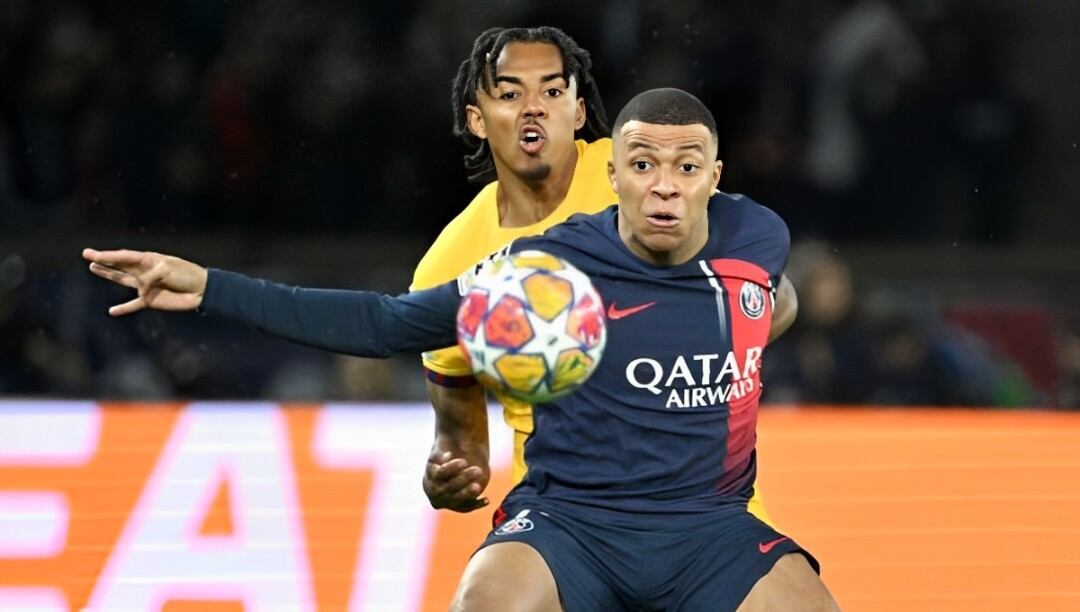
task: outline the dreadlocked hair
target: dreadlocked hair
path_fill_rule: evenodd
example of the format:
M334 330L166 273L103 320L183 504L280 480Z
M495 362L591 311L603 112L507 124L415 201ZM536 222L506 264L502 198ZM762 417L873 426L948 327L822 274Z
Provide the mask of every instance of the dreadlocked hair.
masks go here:
M575 138L583 138L590 141L610 135L606 113L591 71L592 63L589 53L558 27L543 26L531 28L491 28L476 37L469 57L461 63L453 83L451 101L454 118L453 131L465 144L469 152L463 158L470 182L488 183L496 179L495 168L488 143L468 130L466 105L477 105L477 89L493 85L495 80L495 62L505 45L514 42L536 42L552 44L559 49L563 64L563 77L568 83L572 76L576 83L578 96L584 99L586 110L586 121L583 127L575 132Z

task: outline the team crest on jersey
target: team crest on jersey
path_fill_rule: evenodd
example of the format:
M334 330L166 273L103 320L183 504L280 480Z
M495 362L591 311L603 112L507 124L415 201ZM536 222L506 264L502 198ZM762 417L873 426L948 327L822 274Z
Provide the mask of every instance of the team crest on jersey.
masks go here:
M507 520L494 531L494 535L506 535L530 531L534 529L534 524L532 520L527 518L530 512L529 508L520 512L514 517Z
M759 319L763 314L765 310L765 295L760 285L750 281L746 281L741 288L739 298L740 307L744 315L751 319Z
M481 260L457 277L457 285L459 295L464 296L472 287L477 276L483 271L489 268L496 266L501 259L509 254L513 242L511 241L501 248Z

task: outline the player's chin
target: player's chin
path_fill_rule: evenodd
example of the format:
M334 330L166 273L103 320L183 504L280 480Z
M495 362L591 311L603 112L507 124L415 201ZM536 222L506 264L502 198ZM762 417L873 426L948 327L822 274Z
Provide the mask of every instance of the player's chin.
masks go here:
M672 232L656 231L646 231L639 239L647 249L653 252L660 253L673 251L679 248L685 241L685 237L676 232Z
M518 176L527 181L539 181L547 179L553 169L550 164L538 156L529 156L522 160L517 166Z

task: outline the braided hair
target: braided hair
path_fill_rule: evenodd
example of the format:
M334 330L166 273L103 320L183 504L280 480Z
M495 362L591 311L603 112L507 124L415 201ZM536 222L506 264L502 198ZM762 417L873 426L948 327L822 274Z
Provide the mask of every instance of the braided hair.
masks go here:
M592 63L590 54L559 28L548 26L530 28L491 28L476 37L469 57L461 63L453 83L451 100L454 117L453 131L464 143L469 151L463 158L471 182L487 183L496 179L495 168L488 143L468 130L466 105L477 105L477 89L492 86L495 81L495 60L507 44L514 42L536 42L552 44L559 49L563 63L563 76L566 81L575 80L579 97L583 98L586 106L586 123L574 135L590 141L610 135L606 113L591 71Z

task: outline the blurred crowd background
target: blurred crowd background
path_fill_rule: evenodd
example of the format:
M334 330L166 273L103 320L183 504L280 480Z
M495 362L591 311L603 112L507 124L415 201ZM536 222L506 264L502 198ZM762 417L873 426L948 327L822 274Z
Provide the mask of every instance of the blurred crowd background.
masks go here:
M461 147L451 134L450 82L476 35L493 25L557 25L593 52L594 72L611 117L630 96L648 87L677 86L698 94L719 122L724 191L745 193L782 214L795 241L788 272L800 293L800 320L766 358L766 402L1080 408L1080 149L1080 3L1064 0L1023 3L1004 0L743 0L704 3L678 0L534 1L163 0L159 2L4 0L0 15L0 395L117 399L256 398L295 400L419 399L424 385L416 357L374 362L301 349L218 319L152 313L110 320L105 309L129 295L88 274L78 254L82 246L148 248L297 284L404 291L423 249L479 188L466 182Z

